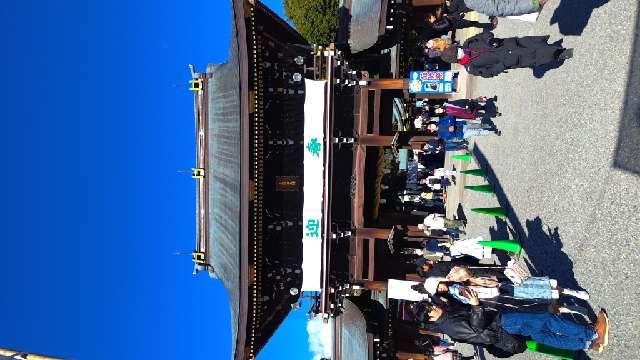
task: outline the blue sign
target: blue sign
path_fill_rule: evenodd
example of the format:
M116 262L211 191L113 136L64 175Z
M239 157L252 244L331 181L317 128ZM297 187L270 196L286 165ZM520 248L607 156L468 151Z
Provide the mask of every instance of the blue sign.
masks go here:
M454 92L454 71L411 71L409 79L409 93L420 94L445 94Z

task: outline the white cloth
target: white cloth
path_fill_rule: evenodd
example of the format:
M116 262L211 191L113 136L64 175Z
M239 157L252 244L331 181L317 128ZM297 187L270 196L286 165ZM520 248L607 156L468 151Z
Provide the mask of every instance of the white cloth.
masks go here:
M419 282L398 280L392 279L388 279L388 298L406 300L412 301L416 301L416 302L429 299L428 294L422 294L412 289L411 290L411 286L419 284Z
M471 289L474 290L477 294L479 299L489 299L494 298L500 295L498 288L494 287L487 287L471 286L467 286Z
M450 248L450 253L452 257L458 257L466 255L474 257L478 259L486 259L491 258L492 248L483 246L477 243L484 239L481 237L476 237L476 238L461 240L454 241Z
M304 175L303 229L302 236L303 251L302 268L303 272L302 291L321 291L322 255L322 213L324 182L323 184L324 162L323 152L324 142L324 118L326 81L313 81L305 78L304 128L304 140L305 148L303 161Z
M537 20L540 14L539 12L534 12L532 13L515 16L507 16L507 18L517 20L535 23Z
M418 202L420 199L420 195L401 195L400 197L401 201L405 203L408 202Z
M427 186L434 190L442 190L442 185L438 180L443 177L440 176L429 176L426 178ZM437 182L433 184L431 182Z
M438 178L446 177L456 176L456 171L443 168L439 168L434 170L433 175L435 177L440 177Z
M425 226L431 230L446 230L445 226L444 225L444 219L445 218L440 215L436 214L430 214L424 218L423 223Z
M426 291L433 295L435 295L437 291L437 288L440 282L448 281L447 280L447 279L443 277L430 277L424 280L424 287Z

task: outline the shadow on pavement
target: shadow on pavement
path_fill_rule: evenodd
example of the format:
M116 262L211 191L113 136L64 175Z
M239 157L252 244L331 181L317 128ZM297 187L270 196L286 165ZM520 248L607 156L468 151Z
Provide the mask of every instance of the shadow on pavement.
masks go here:
M565 60L556 60L549 63L540 66L532 67L533 76L537 78L542 78L548 71L559 68L564 64ZM553 45L563 46L563 39L560 39L553 43Z
M564 35L573 35L577 36L581 35L588 23L592 13L595 9L609 2L609 0L561 0L560 4L556 9L551 19L550 24L558 24L560 33Z
M639 6L636 18L635 38L632 50L626 90L624 107L622 111L618 133L618 137L617 144L614 156L614 167L639 175L640 175L640 8Z
M471 150L478 165L487 171L487 181L493 186L495 194L500 205L508 213L506 221L501 219L496 219L496 225L490 229L491 239L507 239L511 237L520 240L526 254L524 261L534 276L547 276L558 281L559 286L579 290L584 290L579 284L573 273L573 262L566 253L562 250L563 246L558 228L548 228L540 217L525 220L524 225L514 212L509 200L485 155L477 145ZM595 314L588 302L570 297L561 298L559 303L572 309L579 310L591 320L595 320ZM505 264L509 257L499 255L499 260ZM580 353L577 359L590 359L585 353ZM579 316L574 316L574 320L584 322L583 318Z

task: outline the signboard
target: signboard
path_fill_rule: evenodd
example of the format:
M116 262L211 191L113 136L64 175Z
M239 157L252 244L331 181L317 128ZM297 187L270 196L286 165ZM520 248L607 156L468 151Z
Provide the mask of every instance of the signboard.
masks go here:
M418 94L445 94L454 92L454 71L411 71L409 79L409 93Z
M324 142L324 118L326 81L316 81L305 79L304 130L304 182L303 189L304 193L303 214L303 260L302 264L303 278L302 291L321 291L322 251L322 234L321 230L323 202Z
M276 191L285 192L299 191L299 176L276 176Z

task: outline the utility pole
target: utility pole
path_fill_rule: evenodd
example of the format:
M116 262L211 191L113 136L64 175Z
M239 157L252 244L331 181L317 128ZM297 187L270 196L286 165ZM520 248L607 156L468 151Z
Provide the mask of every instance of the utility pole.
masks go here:
M16 350L2 349L0 347L0 356L8 357L12 359L21 360L64 360L60 358L55 358L46 356L31 354L24 352L14 351Z

